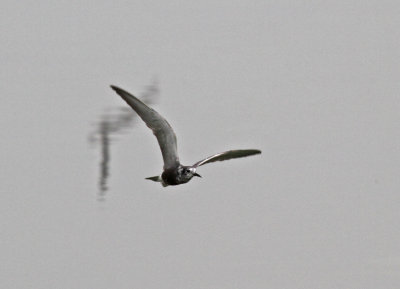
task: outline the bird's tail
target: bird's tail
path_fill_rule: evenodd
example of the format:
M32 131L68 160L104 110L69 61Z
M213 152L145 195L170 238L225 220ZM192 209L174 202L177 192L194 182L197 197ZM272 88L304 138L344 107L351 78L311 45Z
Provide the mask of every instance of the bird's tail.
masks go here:
M151 177L147 177L146 179L151 180L155 182L161 182L161 177L159 176L155 176Z

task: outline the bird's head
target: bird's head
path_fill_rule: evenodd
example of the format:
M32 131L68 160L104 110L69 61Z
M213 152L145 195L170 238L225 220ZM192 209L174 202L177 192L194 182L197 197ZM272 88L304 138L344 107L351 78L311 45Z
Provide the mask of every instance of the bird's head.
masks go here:
M200 175L196 173L196 168L192 167L183 167L181 173L181 179L189 181L193 176L201 177Z

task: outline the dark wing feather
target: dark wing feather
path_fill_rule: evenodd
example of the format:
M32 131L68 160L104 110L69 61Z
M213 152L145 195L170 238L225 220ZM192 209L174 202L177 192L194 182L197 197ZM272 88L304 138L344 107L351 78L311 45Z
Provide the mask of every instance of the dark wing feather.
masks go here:
M257 154L261 154L260 150L251 149L248 149L244 150L232 150L216 154L198 162L193 165L193 167L198 167L203 165L209 163L217 161L223 161L235 158L238 158L245 157Z
M172 128L166 120L157 112L153 109L149 107L142 102L137 98L124 90L115 86L111 85L111 88L127 102L153 132L157 139L161 150L164 162L164 169L179 166L179 159L177 151L177 143L176 136Z

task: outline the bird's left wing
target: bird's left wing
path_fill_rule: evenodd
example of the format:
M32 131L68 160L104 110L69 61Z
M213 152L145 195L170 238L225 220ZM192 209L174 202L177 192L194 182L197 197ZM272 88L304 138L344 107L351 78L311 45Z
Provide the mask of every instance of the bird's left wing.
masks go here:
M146 105L137 98L124 90L118 87L111 85L111 88L127 102L136 112L153 132L157 139L161 150L164 162L164 169L179 166L179 159L177 151L177 142L175 133L170 125L158 112L151 108Z
M248 149L244 150L232 150L216 154L200 161L194 164L193 167L198 167L205 164L217 161L222 161L237 158L245 157L257 154L261 154L261 150L251 149Z

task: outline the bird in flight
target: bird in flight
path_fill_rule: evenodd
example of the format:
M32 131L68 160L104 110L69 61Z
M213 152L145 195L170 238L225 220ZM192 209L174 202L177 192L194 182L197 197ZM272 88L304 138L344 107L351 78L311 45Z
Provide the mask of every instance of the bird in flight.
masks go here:
M157 139L162 153L164 164L162 174L157 176L145 178L160 183L165 187L171 185L179 185L189 182L194 176L201 177L196 171L198 167L211 162L228 160L235 158L245 157L261 153L261 151L255 149L231 150L219 153L208 157L202 160L197 162L191 166L185 166L180 163L177 148L177 141L175 133L169 123L156 111L145 104L137 98L124 90L111 84L111 88L126 101L129 106L135 111L153 132Z

